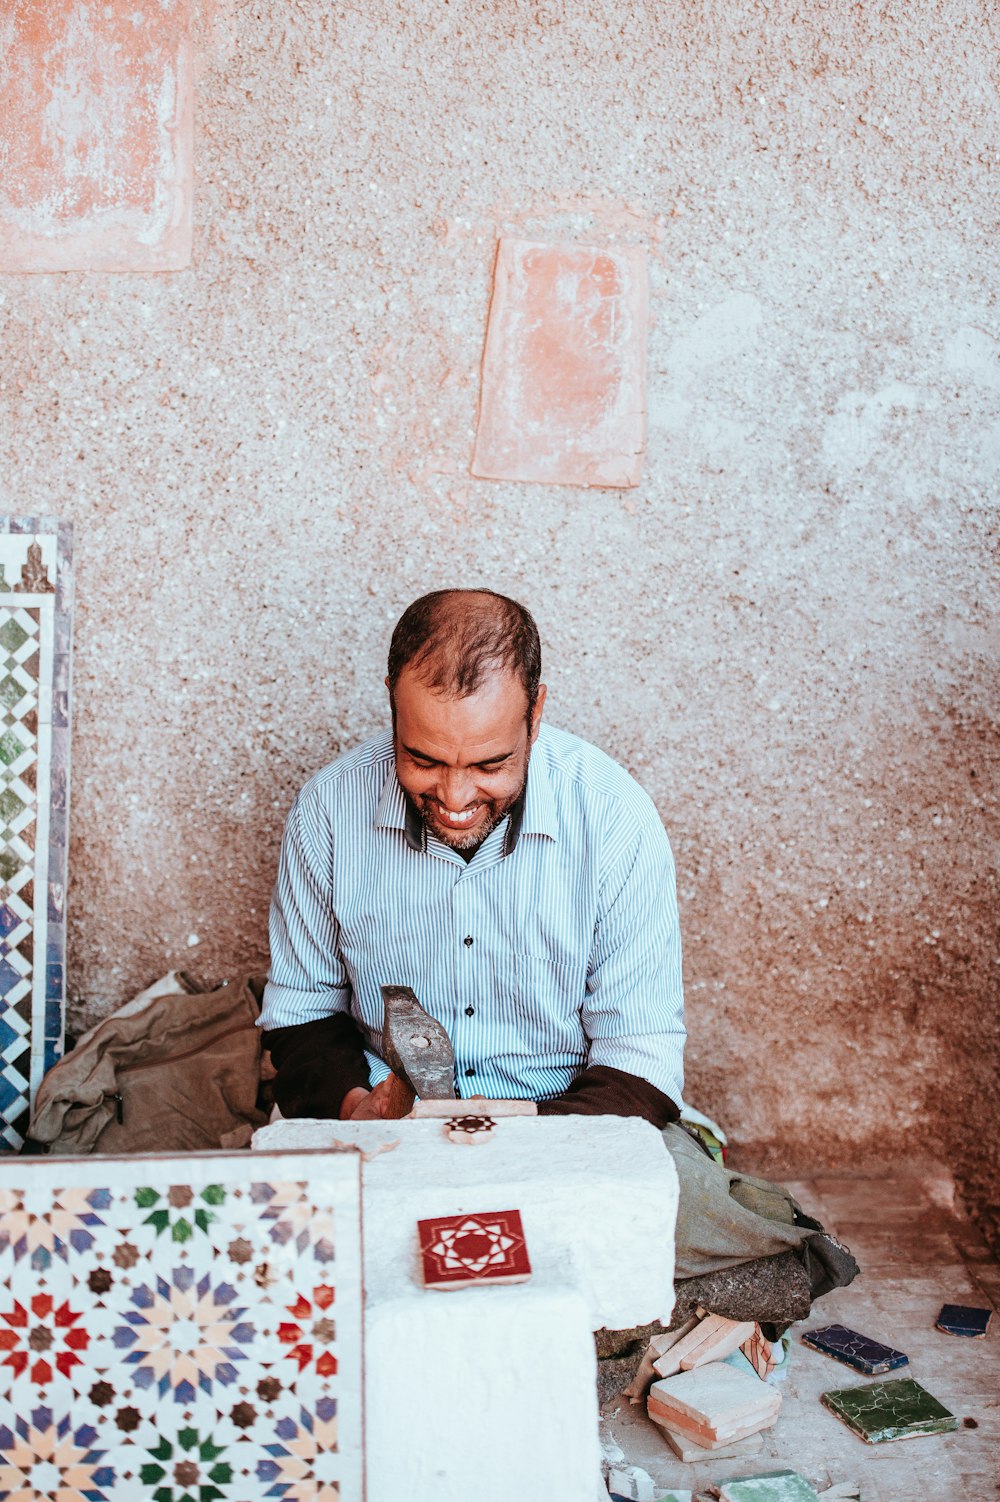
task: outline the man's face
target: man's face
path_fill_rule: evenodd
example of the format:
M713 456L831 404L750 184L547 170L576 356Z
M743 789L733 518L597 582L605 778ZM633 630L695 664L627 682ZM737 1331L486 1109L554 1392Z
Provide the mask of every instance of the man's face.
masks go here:
M500 822L525 787L531 745L537 737L546 691L541 685L529 726L525 690L515 674L503 672L488 677L477 692L465 698L442 697L408 668L401 673L395 692L395 753L397 778L435 837L458 851L477 848Z

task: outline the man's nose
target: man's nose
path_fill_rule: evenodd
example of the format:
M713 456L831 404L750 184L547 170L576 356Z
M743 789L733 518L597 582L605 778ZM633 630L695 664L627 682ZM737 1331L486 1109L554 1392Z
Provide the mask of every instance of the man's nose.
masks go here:
M458 768L444 768L439 776L438 797L442 805L453 812L460 812L474 799L475 793L474 779L468 769Z

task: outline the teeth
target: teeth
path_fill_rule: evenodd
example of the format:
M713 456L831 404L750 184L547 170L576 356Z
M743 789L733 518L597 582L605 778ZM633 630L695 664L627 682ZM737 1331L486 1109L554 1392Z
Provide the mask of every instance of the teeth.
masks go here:
M460 813L455 813L444 808L439 803L438 807L441 814L448 822L462 824L470 822L477 812L476 808Z

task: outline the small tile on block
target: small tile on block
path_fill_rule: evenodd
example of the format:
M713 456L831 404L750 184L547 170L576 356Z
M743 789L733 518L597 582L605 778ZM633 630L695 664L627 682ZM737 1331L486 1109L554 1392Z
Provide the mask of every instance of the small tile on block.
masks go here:
M441 1217L417 1221L424 1284L427 1288L448 1289L500 1282L510 1283L526 1281L532 1274L518 1210Z

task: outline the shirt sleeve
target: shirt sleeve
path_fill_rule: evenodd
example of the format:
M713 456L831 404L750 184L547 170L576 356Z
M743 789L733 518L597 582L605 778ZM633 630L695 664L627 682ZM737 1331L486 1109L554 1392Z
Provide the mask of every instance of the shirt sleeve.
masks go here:
M330 827L320 808L298 796L290 812L284 833L269 918L270 964L259 1026L270 1032L350 1011L351 987L340 953L339 928L332 905L331 882L333 851Z
M652 1085L679 1108L682 1104L684 1028L681 952L674 863L667 836L652 805L648 814L612 864L602 883L581 1019L589 1042L588 1067L603 1066L640 1077Z

